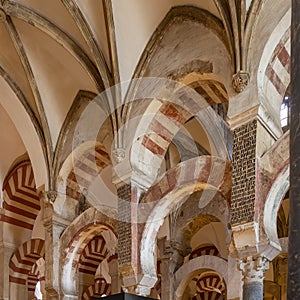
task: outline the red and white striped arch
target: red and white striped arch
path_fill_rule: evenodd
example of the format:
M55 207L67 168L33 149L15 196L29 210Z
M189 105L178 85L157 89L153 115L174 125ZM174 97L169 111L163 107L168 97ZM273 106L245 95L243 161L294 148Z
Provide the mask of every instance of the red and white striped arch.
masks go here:
M0 215L0 220L7 223L30 230L32 230L34 225L35 220L40 210L40 201L36 189L33 171L32 167L30 162L25 162L16 166L11 172L5 181L3 185L3 196L4 200L3 205L4 211L4 215Z
M154 182L157 176L166 152L173 138L180 129L191 117L195 116L208 107L215 104L223 103L228 101L228 95L225 87L217 78L214 74L200 74L193 72L179 79L172 88L166 88L165 96L160 96L158 91L158 95L148 106L136 129L136 135L131 150L131 155L130 159L133 170L140 174L146 175L149 186ZM199 119L201 123L200 115Z
M279 131L275 128L273 129L279 136L281 131L280 127L280 109L283 98L290 82L290 35L291 13L291 9L289 9L277 24L264 47L262 55L260 59L257 75L257 83L260 103L263 103L265 108L269 109L271 114L278 118L274 122L274 126L278 127Z
M195 294L192 299L194 300L203 299L213 300L218 299L223 299L225 290L225 285L224 281L221 276L217 273L212 271L207 271L209 272L204 272L197 275L191 280L193 287L190 288L195 290ZM192 260L198 257L205 256L212 256L221 257L221 256L218 250L215 246L211 244L212 245L203 245L199 247L192 251L192 252L189 256L189 260Z
M9 277L9 281L15 283L23 285L27 285L28 276L31 272L34 265L39 259L44 257L45 253L44 240L38 239L33 239L26 242L21 246L18 249L14 254L10 260L9 265L10 272Z
M91 184L104 168L111 164L110 158L108 152L102 144L98 143L94 146L96 147L86 149L81 155L77 156L73 159L73 167L67 178L66 195L73 199L77 201L80 197L83 189L88 189Z
M272 58L268 64L265 74L264 88L267 93L267 97L271 99L272 97L276 102L276 99L282 100L289 85L290 81L290 29L288 29L281 38L274 51L273 50Z
M139 224L139 232L141 232L136 246L140 251L140 261L143 275L153 279L153 286L156 280L156 262L153 255L156 245L156 239L159 229L165 218L178 204L182 204L182 201L195 192L199 191L203 191L199 203L199 207L204 207L214 199L215 193L219 192L225 200L229 201L231 189L231 166L230 162L217 157L205 156L202 156L185 161L166 173L164 177L149 189L141 201L141 212L139 222L144 224ZM151 285L150 279L147 279ZM208 194L205 193L207 188Z
M201 246L192 251L190 255L189 256L189 260L205 255L209 255L221 257L219 252L217 248L213 245L205 245Z
M31 271L28 274L27 285L28 293L28 297L29 299L33 299L37 283L40 282L42 287L44 284L45 279L44 272L44 268L45 262L44 258L40 258L32 267Z
M88 287L84 292L82 296L82 300L90 300L91 297L101 297L105 295L108 296L111 294L111 286L109 283L108 284L104 278L99 278L97 279L96 279L94 284Z
M213 271L208 271L201 273L195 278L196 282L196 288L197 294L203 294L208 296L209 293L214 292L215 292L215 296L224 294L226 288L225 285L223 278L217 273ZM207 299L211 299L213 298L209 298Z
M202 255L187 262L179 268L175 274L176 299L181 299L185 292L187 285L191 284L190 288L194 291L196 298L192 299L224 299L222 295L225 291L228 278L228 262L224 259L220 257L216 256L208 255Z
M108 253L108 251L106 247L106 243L102 235L99 236L95 236L85 247L80 256L79 261L79 266L78 268L79 272L85 273L88 274L95 275L95 274L100 263L107 257Z
M78 274L80 263L82 263L81 267L85 269L84 265L88 260L84 258L83 254L84 252L86 257L91 256L90 251L85 248L90 244L93 249L92 252L96 249L96 244L99 248L101 254L105 253L103 242L95 243L95 248L91 241L96 237L101 235L104 231L109 230L114 238L114 240L109 251L116 247L116 239L115 234L117 231L117 223L116 219L110 218L94 208L89 208L78 217L73 222L64 232L61 238L62 243L61 247L62 251L61 255L62 269L62 278L61 282L63 291L67 295L76 295L77 291L77 286L79 278ZM92 266L94 269L95 265Z

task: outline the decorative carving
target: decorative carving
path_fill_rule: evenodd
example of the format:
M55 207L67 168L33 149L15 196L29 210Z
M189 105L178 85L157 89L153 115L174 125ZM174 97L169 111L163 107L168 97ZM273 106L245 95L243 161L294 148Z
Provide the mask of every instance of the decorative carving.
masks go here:
M264 275L264 271L268 269L269 267L269 261L264 257L260 256L254 257L250 256L245 258L240 261L239 266L239 267L243 274L243 279L246 285L247 284L253 282L263 282Z
M4 10L0 8L0 22L5 22L6 20L6 14Z
M232 83L234 90L238 93L239 93L243 92L246 87L249 83L249 81L250 77L248 72L244 71L240 71L233 75L233 78Z
M54 203L57 197L57 192L55 191L50 191L46 192L46 193L48 201L52 204Z
M163 261L167 261L171 262L169 267L172 272L176 271L183 263L184 259L184 257L190 254L192 249L190 247L186 247L186 245L177 241L173 240L170 241L165 238L163 238L158 241L158 245L160 252L161 260Z
M118 148L116 149L115 149L112 151L115 162L118 163L122 162L125 158L125 150L122 148Z

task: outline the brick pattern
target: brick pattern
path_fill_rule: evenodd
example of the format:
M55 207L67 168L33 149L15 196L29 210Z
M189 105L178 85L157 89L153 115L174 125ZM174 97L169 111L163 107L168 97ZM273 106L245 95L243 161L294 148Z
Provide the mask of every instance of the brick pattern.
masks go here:
M33 265L42 257L44 257L45 253L44 240L38 239L33 239L26 242L21 246L19 248L12 257L9 263L10 273L9 278L10 282L18 283L19 284L26 285L28 277L32 270Z
M232 216L231 221L232 225L253 221L254 213L255 194L256 152L256 142L257 120L254 120L234 130L233 137L232 164L232 189L231 206Z
M32 168L30 162L26 162L19 165L15 168L13 170L3 185L3 196L4 200L3 207L5 209L5 213L2 215L0 215L0 221L2 221L25 229L32 230L34 225L35 220L40 210L40 200L36 190L34 176Z
M118 214L119 218L118 225L118 253L119 265L123 265L127 263L131 262L132 253L131 252L132 249L131 244L132 237L131 226L131 185L125 184L117 188L118 198L119 198L118 205Z

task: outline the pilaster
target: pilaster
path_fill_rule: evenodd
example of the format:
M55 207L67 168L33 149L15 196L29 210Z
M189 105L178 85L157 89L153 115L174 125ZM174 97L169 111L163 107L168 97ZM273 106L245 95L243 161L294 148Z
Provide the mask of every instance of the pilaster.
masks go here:
M131 167L128 162L122 149L118 149L112 153L114 153L114 162L115 160L113 182L116 187L118 195L118 260L121 282L121 284L123 291L139 295L146 296L150 294L152 286L152 282L147 276L143 276L140 271L139 256L139 234L140 220L139 201L146 188L147 183L142 182L144 178L141 178L132 172Z
M261 218L264 208L264 204L261 198L260 191L264 183L260 181L259 172L259 162L261 157L272 145L275 141L276 137L268 125L266 117L261 108L258 106L229 121L233 132L232 163L232 172L231 221L233 236L233 243L236 251L236 255L241 258L260 254L271 260L280 252L280 246L270 242L263 233Z
M109 274L111 277L111 294L113 295L119 293L120 293L120 287L119 270L118 259L116 255L112 255L114 256L109 257L108 262L109 270Z
M187 248L182 244L175 241L170 241L165 237L158 241L158 247L160 255L161 263L161 299L168 300L173 300L174 298L176 288L174 285L174 275L176 271L183 263L184 257L192 250L189 248Z
M59 299L59 284L60 276L59 278L60 270L59 266L60 254L59 248L60 246L60 238L61 234L65 229L68 226L69 222L61 218L55 214L53 208L53 204L56 200L57 194L55 191L49 191L45 193L42 193L43 215L44 224L45 230L45 288L46 300L54 300Z

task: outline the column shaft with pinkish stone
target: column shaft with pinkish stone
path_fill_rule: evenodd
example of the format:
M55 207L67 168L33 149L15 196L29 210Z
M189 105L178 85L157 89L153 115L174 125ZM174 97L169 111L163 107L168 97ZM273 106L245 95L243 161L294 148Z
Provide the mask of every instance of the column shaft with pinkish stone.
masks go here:
M148 293L141 293L139 290L139 284L138 279L140 270L139 265L138 253L139 249L139 234L138 213L139 213L137 204L139 199L141 190L134 182L128 183L124 181L120 181L116 183L118 196L118 261L122 287L124 291L145 296Z

